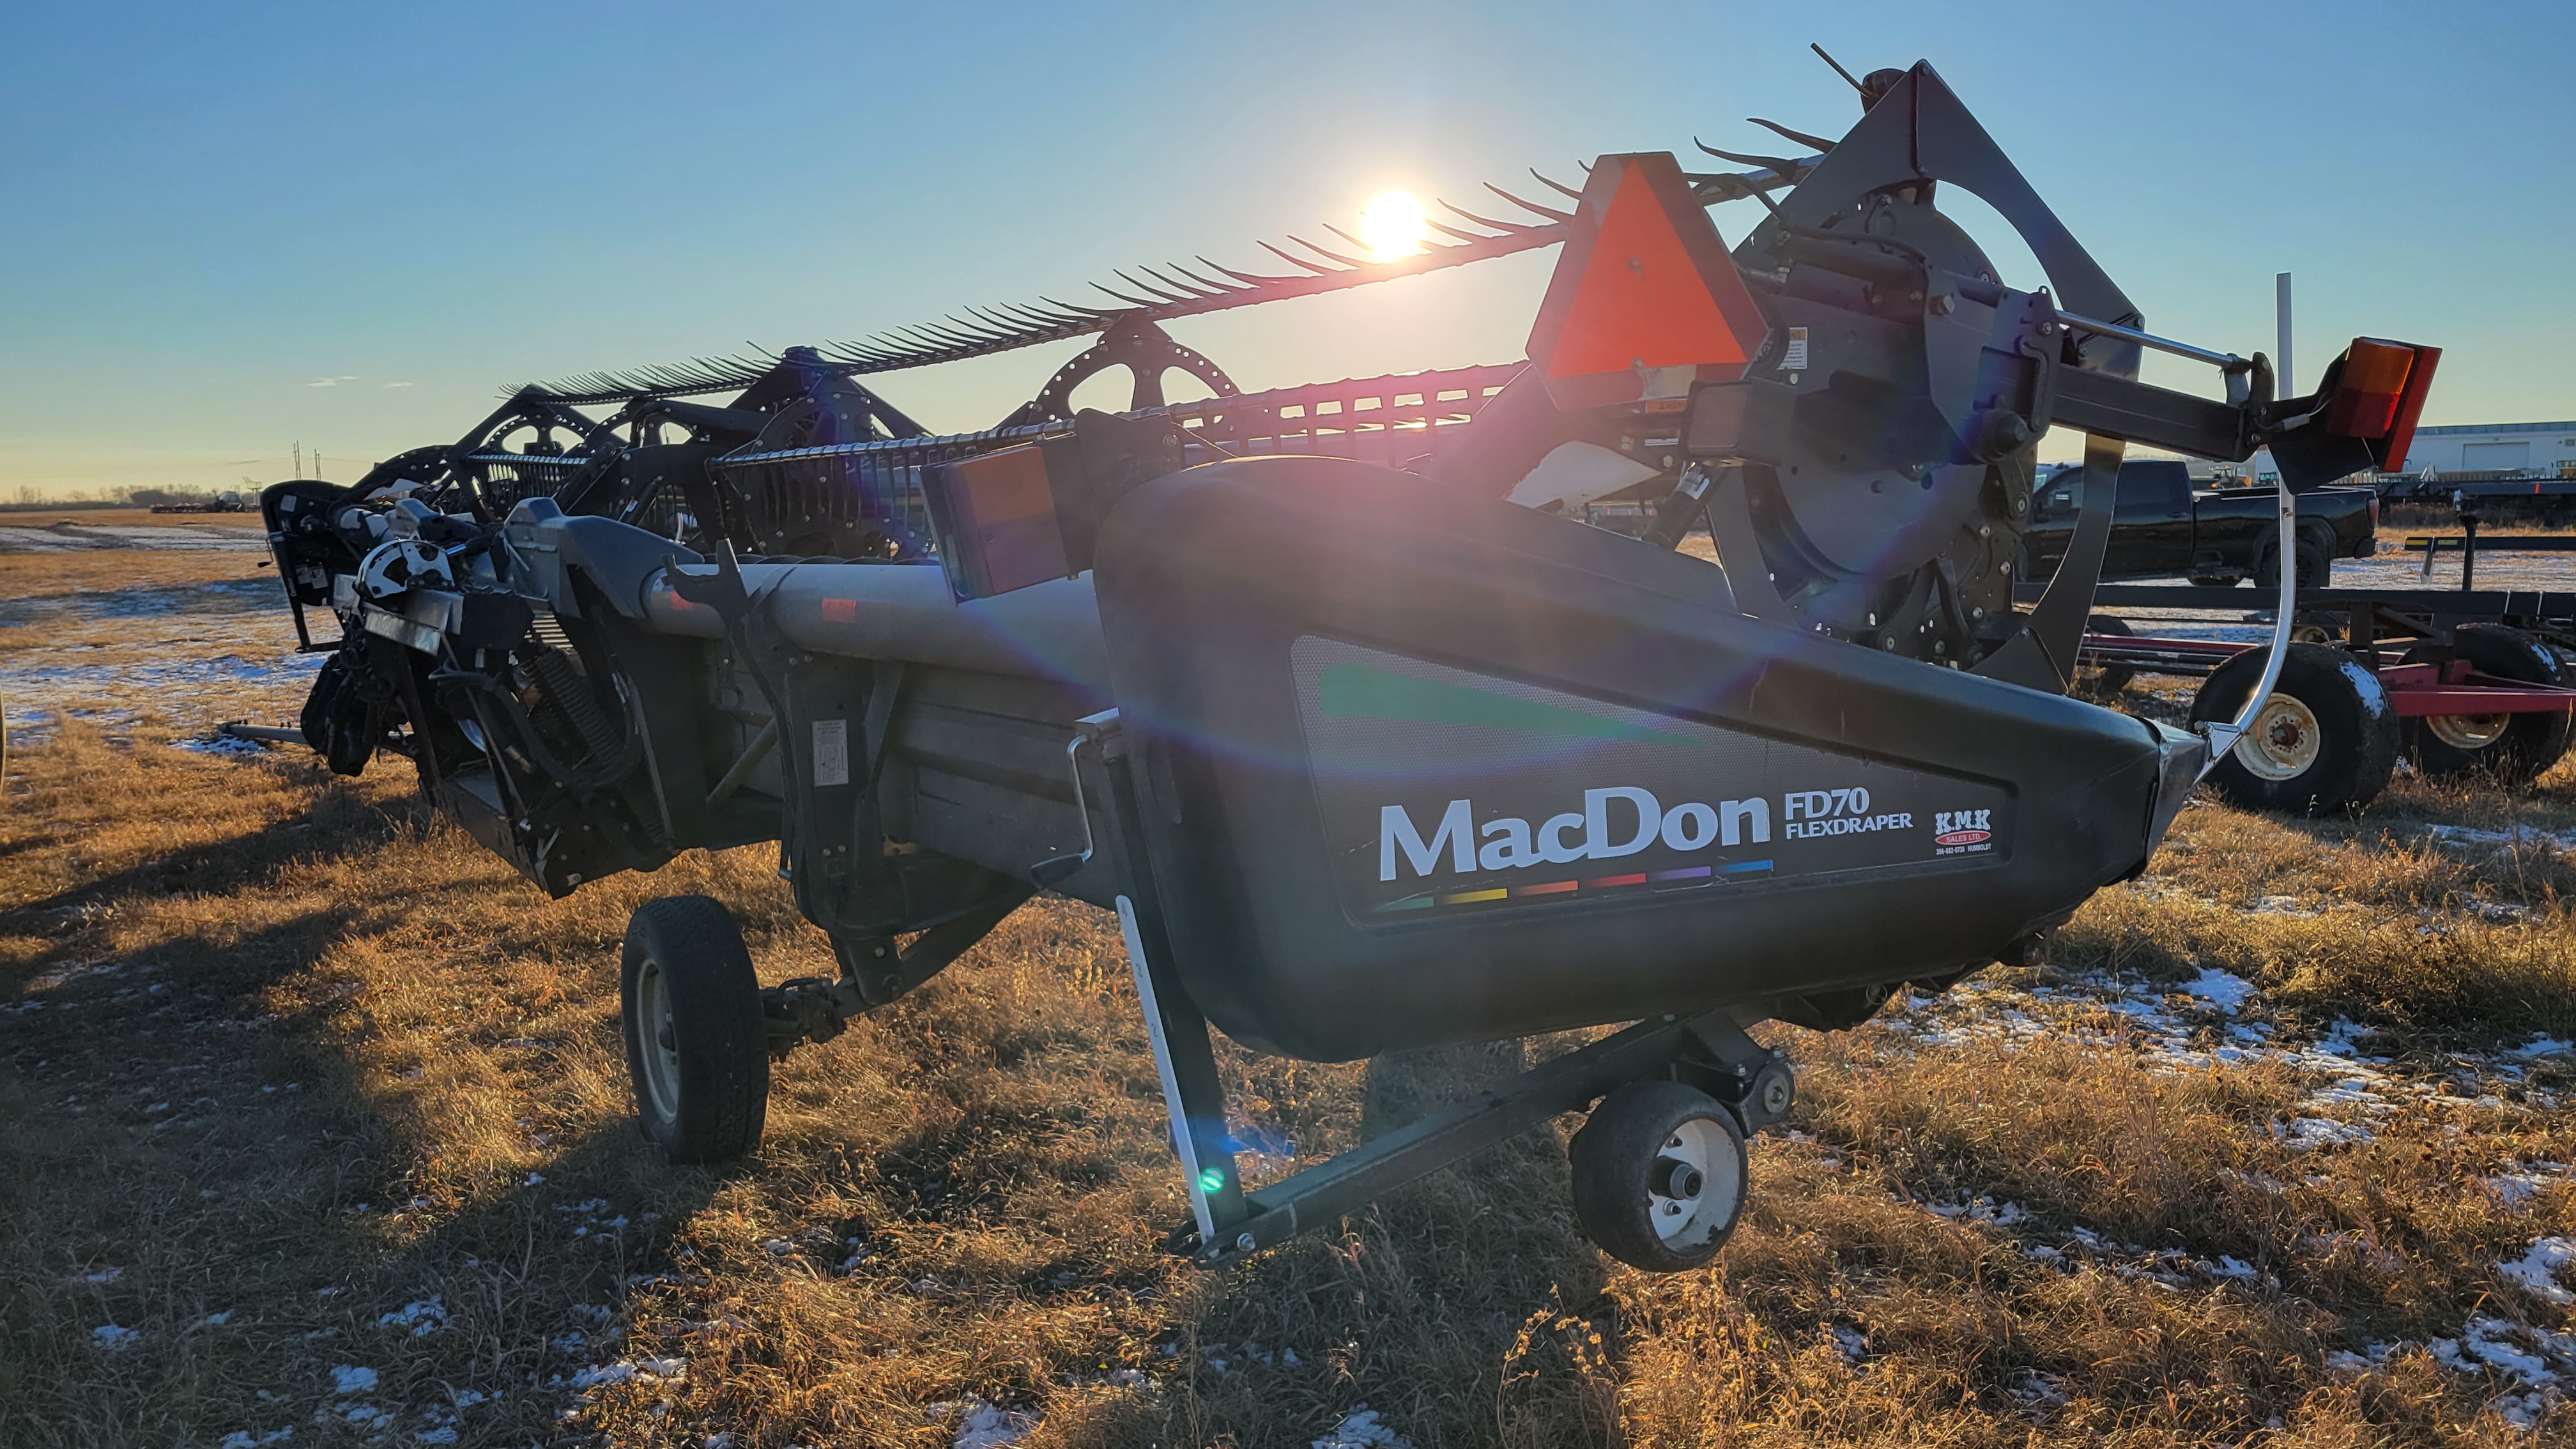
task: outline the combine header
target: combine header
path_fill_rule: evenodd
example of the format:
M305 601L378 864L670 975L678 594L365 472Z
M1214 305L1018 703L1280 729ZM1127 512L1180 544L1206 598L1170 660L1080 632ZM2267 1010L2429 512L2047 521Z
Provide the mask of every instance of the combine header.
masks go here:
M659 900L636 913L622 959L626 1043L645 1132L683 1161L729 1159L758 1142L771 1059L925 982L1041 889L1115 911L1146 1011L1192 1208L1175 1246L1210 1264L1251 1253L1556 1113L1591 1109L1573 1150L1579 1218L1607 1252L1652 1270L1705 1263L1741 1216L1746 1139L1790 1110L1791 1067L1745 1031L1768 1019L1833 1030L1867 1019L1902 982L1938 990L1995 959L2022 960L2095 889L2139 872L2193 784L2255 712L2185 732L2068 699L2125 441L2238 460L2267 445L2295 488L2401 456L2434 364L2431 349L2359 340L2308 394L2283 398L2269 363L2160 340L1927 64L1858 81L1865 115L1838 143L1771 126L1812 155L1720 157L1755 169L1695 175L1666 153L1606 155L1523 221L1458 216L1423 254L1385 259L1303 243L1280 276L1201 264L1123 274L1116 307L998 307L871 342L523 388L459 442L397 456L356 485L281 484L262 499L281 571L310 647L332 651L303 716L304 736L344 774L398 752L439 805L550 894L702 848L776 841L798 907L833 943L839 974L762 988L728 913L701 896ZM1247 394L1158 324L1551 246L1561 249L1522 363ZM1257 1049L1317 1059L1633 1022L1470 1102L1277 1181L1245 1183L1210 1053L1210 1025ZM1085 335L1097 339L1029 402L983 433L932 436L861 380L878 374ZM2090 434L2081 519L2065 563L2030 610L2012 602L2038 438L2054 424ZM1937 204L1954 186L1991 203L2045 266L2046 290L2014 287ZM1642 484L1667 496L1656 536L1635 540L1574 521L1586 499ZM2213 366L2224 402L2137 382L2142 347ZM1075 385L1119 365L1136 380L1124 413L1072 412ZM1705 208L1751 196L1769 213L1730 251ZM1674 552L1679 520L1706 517L1720 563ZM1160 382L1178 369L1217 395L1174 405Z

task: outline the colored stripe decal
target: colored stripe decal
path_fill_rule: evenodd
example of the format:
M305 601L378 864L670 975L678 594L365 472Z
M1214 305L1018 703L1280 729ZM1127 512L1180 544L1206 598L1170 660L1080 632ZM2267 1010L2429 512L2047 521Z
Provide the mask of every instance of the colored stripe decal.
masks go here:
M1765 861L1736 863L1727 865L1722 870L1727 874L1735 874L1755 872L1770 872L1773 868L1775 862Z
M1581 883L1588 889L1600 889L1642 884L1647 883L1648 877L1645 873L1632 874L1597 878Z
M1439 904L1450 905L1473 903L1504 899L1511 893L1503 887L1479 891L1475 891L1439 896Z
M1402 911L1429 908L1436 904L1433 896L1425 894L1405 898L1385 903L1375 908L1377 913Z
M1569 880L1535 885L1516 887L1512 888L1512 894L1516 896L1535 896L1571 892L1577 890L1578 882Z
M1652 880L1659 882L1702 879L1709 879L1713 873L1711 867L1698 867L1660 871L1653 873Z
M1358 664L1338 663L1325 666L1317 682L1318 700L1324 719L1365 718L1506 729L1562 738L1644 742L1693 749L1709 748L1708 742L1692 736L1609 719L1575 709L1444 682L1412 678Z

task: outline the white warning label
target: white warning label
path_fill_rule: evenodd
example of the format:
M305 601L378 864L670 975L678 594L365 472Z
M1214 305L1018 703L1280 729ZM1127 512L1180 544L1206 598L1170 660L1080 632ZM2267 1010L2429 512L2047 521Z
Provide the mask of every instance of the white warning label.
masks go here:
M1788 339L1780 367L1787 371L1802 371L1808 369L1808 329L1801 327L1788 328Z
M818 787L846 785L850 783L847 721L843 719L816 720L812 726L813 746L812 752L814 784Z

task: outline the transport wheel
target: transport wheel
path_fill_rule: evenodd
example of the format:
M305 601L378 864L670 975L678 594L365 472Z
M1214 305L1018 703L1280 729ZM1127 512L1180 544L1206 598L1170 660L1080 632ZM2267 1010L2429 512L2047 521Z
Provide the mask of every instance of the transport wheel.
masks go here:
M2295 546L2293 561L2294 587L2300 593L2331 587L2332 559L2329 548L2312 538L2302 538ZM2257 589L2266 591L2277 590L2279 553L2276 547L2267 546L2262 553L2253 581Z
M2248 808L2306 814L2322 814L2364 807L2386 786L2399 745L2398 721L2384 685L2344 651L2328 644L2290 644L2276 687L2250 728L2207 778L2228 801ZM2232 719L2262 674L2265 651L2256 648L2237 655L2214 671L2195 697L2190 715L2194 723Z
M2561 711L2549 713L2523 712L2418 717L2404 720L2403 744L2406 758L2427 775L2483 772L2506 784L2524 785L2549 769L2566 751L2576 727L2576 716ZM2564 674L2553 651L2531 636L2503 626L2471 624L2459 627L2454 633L2454 654L2478 673L2529 684L2563 686ZM2402 663L2431 662L2432 647L2419 645L2403 655Z
M2125 689L2134 679L2134 670L2128 666L2115 664L2101 667L2097 672L2094 684L2096 692L2103 695L2115 695ZM2088 617L2087 633L2127 638L2134 633L2125 621L2111 615L2095 614Z
M1570 1150L1573 1207L1583 1232L1614 1259L1647 1271L1670 1272L1699 1267L1715 1257L1738 1224L1746 1196L1748 1173L1743 1133L1728 1109L1707 1094L1675 1081L1634 1082L1604 1097L1573 1140Z
M2303 537L2297 544L2294 565L2296 587L2301 591L2331 588L2333 556L2329 544L2313 537Z
M739 1158L754 1149L762 1133L769 1082L769 1060L759 984L736 923L725 906L705 896L689 895L652 901L633 913L622 952L621 1001L626 1053L643 1133L678 1163L713 1163Z

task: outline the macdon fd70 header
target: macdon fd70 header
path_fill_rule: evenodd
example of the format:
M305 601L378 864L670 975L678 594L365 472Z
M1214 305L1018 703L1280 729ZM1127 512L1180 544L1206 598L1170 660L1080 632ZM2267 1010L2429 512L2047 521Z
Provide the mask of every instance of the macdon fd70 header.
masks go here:
M1830 1031L1865 1020L1901 982L1938 990L1995 959L2022 960L2095 889L2138 873L2233 722L2188 733L2067 698L2125 441L2233 460L2268 446L2292 489L2402 458L2436 360L2432 349L2360 339L2305 394L2285 398L2270 365L2159 339L1926 63L1857 80L1864 116L1837 142L1766 124L1803 151L1694 174L1667 153L1609 154L1521 221L1456 214L1422 253L1384 259L1302 243L1277 276L1200 263L1122 273L1115 307L1003 306L858 344L525 387L459 442L401 454L353 486L278 484L261 503L303 639L329 653L301 720L305 738L344 774L400 753L439 806L550 894L691 850L776 840L799 910L831 939L839 975L761 987L729 913L703 896L657 900L636 912L623 950L623 1027L644 1131L682 1161L723 1160L757 1145L772 1058L922 984L1042 889L1115 910L1149 1026L1190 1201L1174 1247L1210 1264L1253 1252L1559 1112L1591 1109L1572 1149L1577 1216L1609 1254L1653 1270L1709 1260L1742 1213L1746 1135L1783 1120L1794 1078L1745 1028L1772 1019ZM1561 249L1522 363L1248 394L1158 326L1175 317L1361 285L1548 245ZM1327 1162L1248 1186L1211 1057L1210 1025L1257 1049L1320 1060L1617 1023L1625 1029ZM996 428L933 437L859 378L1082 335L1099 339ZM2089 434L2081 522L2044 598L2017 612L2012 577L2040 436L2054 424ZM2017 290L1937 204L1955 186L2000 212L2046 269L2047 290ZM1666 501L1642 540L1577 522L1590 498L1643 485ZM2142 347L2214 365L2224 402L2137 382ZM1127 412L1072 411L1074 386L1116 365L1135 377ZM1768 212L1730 251L1705 208L1751 196ZM1682 525L1706 518L1719 562L1675 551ZM1217 395L1167 404L1160 382L1177 368Z

